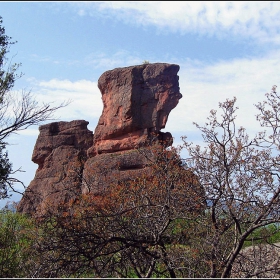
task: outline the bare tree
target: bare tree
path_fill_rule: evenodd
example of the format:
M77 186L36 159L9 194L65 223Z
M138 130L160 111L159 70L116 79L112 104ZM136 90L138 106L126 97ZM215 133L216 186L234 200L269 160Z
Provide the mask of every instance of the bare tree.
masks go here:
M205 126L196 125L203 135L205 147L187 142L185 136L183 147L166 149L164 145L155 145L138 151L147 158L149 168L144 172L143 176L113 184L103 192L88 194L75 201L60 206L56 213L45 217L44 223L40 223L45 234L37 248L42 254L41 277L81 276L110 277L186 277L190 278L199 277L223 278L234 277L262 277L279 276L280 260L276 246L266 247L272 241L271 237L279 232L277 225L280 221L279 196L280 192L279 177L279 118L280 100L275 87L264 102L256 105L259 112L257 118L262 126L271 131L263 131L250 139L243 127L236 128L235 122L237 108L235 98L218 104L222 113L219 118L216 110L212 110ZM188 153L188 157L184 160L178 155L184 147ZM257 239L259 245L244 249L245 246L254 245ZM268 230L272 224L276 230ZM105 170L108 177L111 171Z
M38 125L45 121L53 119L53 113L60 108L65 106L70 102L64 102L56 106L52 106L48 103L39 104L29 91L18 92L12 91L16 80L22 77L22 73L16 73L21 64L16 63L12 64L11 60L7 56L11 47L15 42L12 42L10 37L5 34L5 29L2 25L2 17L0 17L0 199L7 198L9 188L18 193L13 187L14 183L23 183L14 177L14 173L21 170L12 170L12 165L9 161L8 155L5 151L7 144L7 138L12 134L28 128L33 125Z
M22 130L24 130L33 125L38 125L48 120L54 119L53 114L55 111L67 105L70 102L64 102L57 106L52 106L48 103L39 104L34 97L30 92L23 91L22 93L14 92L8 92L4 95L1 103L0 104L0 141L5 143L5 139L13 133L16 133Z
M245 243L254 232L271 224L279 223L280 219L279 196L280 192L279 177L279 154L275 154L275 150L279 151L278 133L279 123L278 111L280 103L274 88L272 93L267 95L268 100L255 106L261 111L257 118L261 121L261 125L272 129L272 133L267 139L265 131L250 139L243 127L237 129L235 123L237 106L235 108L236 98L218 104L222 112L220 120L215 110L211 110L207 123L203 126L196 124L197 128L202 132L205 147L195 146L184 139L189 156L186 160L187 165L198 178L206 193L207 207L206 215L197 221L197 230L203 234L204 242L196 242L202 258L209 266L209 271L207 277L230 277L233 265L239 255ZM279 261L270 269L279 270ZM259 268L265 270L268 268L263 266ZM246 274L249 277L255 276ZM265 106L270 107L265 110Z

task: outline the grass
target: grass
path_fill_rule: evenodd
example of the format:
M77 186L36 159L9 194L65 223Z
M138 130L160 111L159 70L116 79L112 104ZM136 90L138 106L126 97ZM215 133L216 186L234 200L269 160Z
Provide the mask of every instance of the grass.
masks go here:
M265 243L275 243L280 242L280 225L278 224L272 224L258 229L253 232L247 239L244 244L244 247Z

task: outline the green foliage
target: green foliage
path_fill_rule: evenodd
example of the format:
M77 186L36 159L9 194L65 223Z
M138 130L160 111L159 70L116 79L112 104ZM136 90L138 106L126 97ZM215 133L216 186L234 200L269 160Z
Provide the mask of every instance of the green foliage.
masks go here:
M16 43L11 41L12 38L6 35L5 33L5 29L2 25L3 21L1 15L0 17L0 103L4 102L3 101L3 98L6 93L13 88L16 79L17 79L23 74L17 74L16 72L20 64L14 63L15 64L10 64L8 58L7 60L7 55L9 52L10 45Z
M255 105L260 112L257 118L261 126L272 130L271 135L266 132L260 132L257 137L250 139L243 127L235 129L236 97L218 105L222 111L221 120L217 116L217 110L211 110L206 124L202 126L195 124L202 133L207 148L184 141L184 146L188 152L188 158L182 163L178 151L165 149L163 145L149 151L139 150L146 158L150 164L144 176L113 185L104 192L86 195L64 204L55 212L49 211L34 224L32 219L20 214L7 211L0 211L0 277L125 277L134 278L138 277L227 278L231 277L233 268L242 248L253 245L280 242L280 222L279 156L273 156L272 147L279 151L280 141L279 97L275 86L265 102ZM0 16L0 199L7 197L9 188L13 182L9 176L12 172L12 167L5 149L5 140L9 134L48 119L51 112L62 106L50 109L48 103L39 108L28 94L23 95L21 102L15 107L23 110L12 110L15 114L14 119L5 116L12 97L6 94L13 88L15 82L21 75L16 73L20 64L11 64L7 58L10 46L15 43L6 34ZM270 258L262 262L260 253L257 258L248 260L254 266L267 272ZM240 269L245 269L246 277L254 277L254 271L244 267L242 260ZM279 275L280 259L270 270ZM107 173L111 171L103 165L97 168ZM142 64L150 64L145 59Z
M31 219L21 214L2 210L0 213L0 277L5 277L9 278L16 277L26 277L30 268L32 265L32 246L34 242L34 235L33 235L35 228L33 223Z
M251 234L250 234L245 242L244 247L252 246L255 245L260 244L271 243L269 244L280 242L280 228L279 224L270 224L270 225L259 228L256 230Z
M5 145L0 143L0 199L3 199L9 197L8 192L8 188L10 184L9 180L9 176L12 171L12 165L9 161L7 152L2 151L5 149Z
M8 61L6 56L9 51L9 46L15 43L10 41L12 37L8 37L5 33L5 29L2 25L2 17L0 17L0 107L3 102L4 95L14 86L15 81L18 77L16 71L20 64L7 65ZM9 175L12 171L11 165L8 158L7 152L4 152L5 147L5 143L0 140L0 199L7 198L8 196L7 191L9 184L8 179Z

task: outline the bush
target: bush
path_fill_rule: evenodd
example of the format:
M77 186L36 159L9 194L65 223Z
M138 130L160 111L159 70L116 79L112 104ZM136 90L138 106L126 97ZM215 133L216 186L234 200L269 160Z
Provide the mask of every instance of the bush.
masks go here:
M33 265L32 260L32 255L35 256L32 252L33 245L34 241L33 235L35 227L31 219L23 215L18 213L14 213L8 210L1 210L0 213L0 277L4 278L5 277L11 278L18 277L26 277L29 273L30 270Z

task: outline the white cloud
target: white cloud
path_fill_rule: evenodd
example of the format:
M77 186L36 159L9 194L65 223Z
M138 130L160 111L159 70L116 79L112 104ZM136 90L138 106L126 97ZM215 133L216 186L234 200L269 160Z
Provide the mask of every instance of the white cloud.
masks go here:
M254 105L261 101L265 100L265 93L270 91L273 85L280 85L280 80L279 76L280 68L280 51L262 58L240 59L236 59L229 61L222 61L209 65L199 64L192 61L182 62L178 64L182 67L178 74L180 78L180 87L183 97L175 109L171 111L165 131L169 131L177 136L188 135L196 139L200 133L192 123L196 122L202 125L205 123L211 109L218 109L218 103L237 96L237 105L239 109L237 112L237 125L245 127L252 136L258 131L262 130L255 119L257 111Z
M271 42L280 43L280 38L279 34L280 28L280 3L276 1L179 1L113 1L100 1L98 2L76 2L70 3L77 11L80 16L88 15L92 16L113 17L126 23L131 24L139 24L145 26L152 25L158 27L163 31L184 32L221 37L234 35L253 38L261 42Z
M71 103L67 106L58 110L55 115L59 120L68 121L78 119L83 119L89 121L90 123L88 127L90 130L94 129L101 114L103 105L102 106L101 94L97 86L97 82L94 82L86 80L82 80L74 81L53 79L48 81L41 81L31 80L33 84L33 88L32 92L38 101L41 102L52 103L52 105L57 105L65 101L71 100Z
M171 111L165 131L169 131L178 138L180 136L189 134L196 138L199 133L193 124L194 121L200 124L206 123L205 122L210 110L218 108L218 102L222 102L229 98L237 97L238 115L237 124L245 127L251 132L255 132L259 129L258 124L255 120L255 116L257 112L254 106L257 102L264 100L264 94L269 91L274 84L280 85L279 77L280 67L280 50L260 58L243 58L224 61L219 61L210 65L193 60L178 61L174 62L180 64L179 78L180 86L183 97L175 109ZM90 121L89 129L94 130L103 108L100 92L95 81L82 80L76 81L52 79L48 81L31 81L36 86L32 92L42 101L59 103L70 98L73 102L65 108L61 109L56 114L60 116L60 120L65 120L84 119ZM121 65L125 65L125 56L117 54L111 56L119 58L117 66ZM102 62L107 61L110 65L110 59L104 55L101 57L95 57L97 64L99 58ZM110 70L114 68L114 63L112 63Z
M42 81L38 83L38 86L47 89L59 90L73 92L73 93L77 92L82 93L80 92L87 93L92 93L95 88L97 85L96 83L86 80L81 80L74 82L68 80L64 80L52 79L48 81Z

